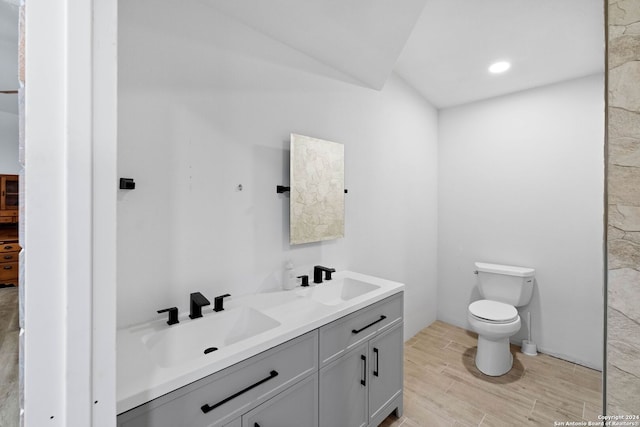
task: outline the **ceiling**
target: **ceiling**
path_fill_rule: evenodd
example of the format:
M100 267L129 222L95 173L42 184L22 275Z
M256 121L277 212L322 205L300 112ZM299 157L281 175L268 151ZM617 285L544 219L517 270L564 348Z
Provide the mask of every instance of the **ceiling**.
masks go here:
M445 108L604 71L604 3L600 0L350 0L299 1L294 0L198 0L263 34L349 77L357 84L379 90L394 71L437 108ZM17 0L0 0L0 90L16 89L18 85L17 72L18 14ZM511 60L512 68L502 75L490 75L486 69L494 60ZM0 95L0 110L17 113L17 95Z
M380 0L333 0L311 1L289 0L209 0L210 4L220 11L269 36L301 52L354 78L370 88L381 89L392 71L395 63L419 16L425 0L404 0L400 1Z
M597 0L428 0L396 64L395 71L438 108L444 108L588 75L604 72L604 2ZM509 60L512 68L504 74L494 75L487 72L489 65L496 60Z
M601 0L349 0L302 1L298 0L201 0L246 25L354 78L365 86L380 90L393 70L436 107L444 108L597 73L604 71L604 4ZM509 60L513 65L508 72L501 75L489 75L487 67L495 60Z

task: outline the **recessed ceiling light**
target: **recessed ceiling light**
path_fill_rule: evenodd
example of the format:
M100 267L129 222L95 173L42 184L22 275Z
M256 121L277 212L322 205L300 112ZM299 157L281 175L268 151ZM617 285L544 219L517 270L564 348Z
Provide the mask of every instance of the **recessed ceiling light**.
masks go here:
M511 64L509 62L503 61L498 61L500 62L493 63L489 68L489 72L496 74L502 73L506 71L510 68Z

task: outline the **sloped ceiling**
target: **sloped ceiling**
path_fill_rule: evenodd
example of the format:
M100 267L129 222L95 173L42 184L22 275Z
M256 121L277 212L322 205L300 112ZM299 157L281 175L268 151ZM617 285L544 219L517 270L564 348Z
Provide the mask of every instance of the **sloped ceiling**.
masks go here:
M223 13L266 35L354 78L369 88L380 89L393 70L400 75L434 106L444 108L597 73L604 71L604 4L600 0L319 0L202 0ZM512 61L512 70L502 75L490 75L486 70L492 62L501 59Z
M323 0L317 1L301 0L208 0L209 5L245 24L354 78L366 86L380 90L389 76L425 4L425 0Z

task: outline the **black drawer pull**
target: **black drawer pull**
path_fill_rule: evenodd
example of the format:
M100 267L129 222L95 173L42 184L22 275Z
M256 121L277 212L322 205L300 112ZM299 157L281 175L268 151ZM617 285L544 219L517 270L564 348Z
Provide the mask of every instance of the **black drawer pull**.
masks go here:
M4 266L4 268L3 266L4 270L8 270L12 269L13 266Z
M363 362L363 377L360 382L362 384L360 385L366 386L366 381L367 369L366 364L367 366L366 357L367 356L361 355L361 359Z
M374 347L373 350L375 357L375 368L373 372L373 375L377 377L379 376L379 353L378 349Z
M206 404L201 407L202 413L207 413L228 402L233 399L270 380L278 376L278 371L272 370L269 376L255 383L236 393L213 405Z
M381 315L379 319L360 329L353 329L352 332L353 334L357 334L370 327L386 319L386 316L382 315Z
M13 246L8 245L3 247L5 248L3 249L8 250L13 248Z
M13 256L11 255L5 255L4 258L5 260L9 260L13 258Z

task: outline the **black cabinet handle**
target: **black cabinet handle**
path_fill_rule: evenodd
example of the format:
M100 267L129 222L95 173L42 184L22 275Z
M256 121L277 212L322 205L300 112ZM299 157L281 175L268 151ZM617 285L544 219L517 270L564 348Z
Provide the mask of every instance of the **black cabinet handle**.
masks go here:
M381 315L379 319L367 325L360 329L353 329L352 332L353 334L357 334L370 327L386 319L386 316L382 315Z
M13 258L13 256L11 255L5 255L4 258L5 260L9 260Z
M373 350L375 357L375 368L373 372L373 375L377 377L379 376L379 353L378 349L374 347Z
M8 250L13 248L13 247L9 245L3 247L5 248L3 249Z
M207 413L228 402L233 399L270 380L278 376L278 371L272 370L269 376L257 382L234 394L213 405L204 404L201 408L202 412L206 414Z
M361 385L366 386L366 379L367 369L366 364L367 366L366 356L362 355L361 354L361 359L363 362L363 379L360 380Z
M4 270L8 270L12 269L12 266L4 266L4 268L3 266Z

